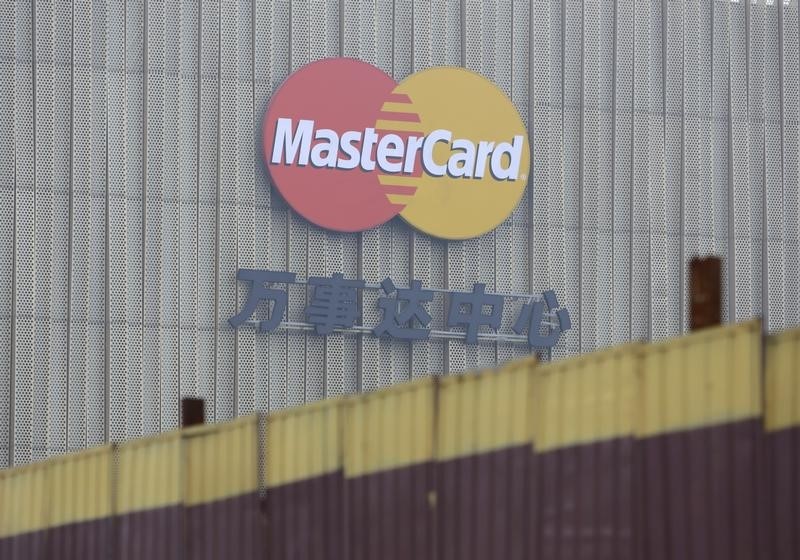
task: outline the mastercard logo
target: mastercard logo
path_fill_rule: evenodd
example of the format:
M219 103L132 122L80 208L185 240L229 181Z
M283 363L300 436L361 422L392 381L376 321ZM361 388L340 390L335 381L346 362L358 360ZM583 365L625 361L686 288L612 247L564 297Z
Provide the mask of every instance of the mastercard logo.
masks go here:
M518 204L527 183L530 161L527 132L513 104L494 84L477 74L462 68L440 67L417 72L399 83L376 67L354 59L338 58L316 61L293 73L273 96L263 123L263 155L273 183L294 210L319 227L345 232L358 232L379 226L398 214L416 229L442 239L464 239L482 235L500 225Z

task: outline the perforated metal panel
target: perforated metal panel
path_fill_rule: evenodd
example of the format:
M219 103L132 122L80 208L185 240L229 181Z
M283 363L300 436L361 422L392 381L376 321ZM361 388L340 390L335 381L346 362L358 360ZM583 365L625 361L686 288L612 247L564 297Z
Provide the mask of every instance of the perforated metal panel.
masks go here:
M748 108L748 89L747 13L749 9L748 4L731 4L730 11L729 41L730 45L730 73L731 117L730 122L731 144L732 194L731 221L734 231L732 251L734 263L731 268L734 272L733 284L735 307L730 311L732 319L739 321L755 317L753 295L754 278L750 188L749 177L750 158Z
M12 74L14 82L13 102L14 106L13 120L14 130L12 136L15 150L14 157L14 263L7 273L13 271L13 288L14 308L12 312L13 359L11 373L13 407L11 427L14 444L12 459L14 463L30 462L34 456L32 431L34 374L35 247L34 243L35 221L35 172L33 127L34 123L32 90L33 84L33 11L29 2L20 2L15 3L15 12L12 17L15 25L13 58L15 62Z
M143 165L145 137L143 97L144 93L144 2L140 0L126 2L125 33L125 93L126 139L125 143L126 235L126 273L127 335L127 382L125 387L126 417L126 437L135 437L140 434L153 432L153 390L143 383L142 348L143 302L143 208L144 180Z
M95 272L90 269L91 237L90 233L92 217L90 200L91 196L92 170L91 166L92 106L91 101L93 69L91 63L91 7L89 2L77 2L73 5L72 86L71 168L70 211L69 315L69 353L67 395L67 450L83 449L87 444L88 413L87 415L90 352L89 311L89 276Z
M756 316L762 316L766 293L764 289L764 250L765 154L764 68L764 19L766 6L753 4L748 7L750 13L748 35L749 40L748 89L748 196L746 201L740 201L738 194L735 198L737 204L744 203L748 204L749 240L752 262L751 268L752 280L751 288L752 314ZM739 265L743 260L739 259L736 266L737 278L741 269ZM737 293L737 305L740 300ZM740 286L737 280L737 290Z
M180 284L181 164L180 160L181 102L180 90L181 24L180 3L164 2L164 102L162 139L163 143L161 229L162 248L161 257L161 304L162 316L161 329L162 381L161 420L162 430L173 429L179 425L179 413L173 403L180 399L179 324Z
M729 303L729 291L732 279L729 268L728 240L730 195L729 191L732 180L730 152L731 148L730 74L729 69L730 59L729 22L730 2L717 2L714 6L713 20L712 71L712 150L714 163L712 168L713 202L713 253L725 256L722 266L722 286L721 297L723 302ZM727 321L730 305L724 305L722 311L722 320Z
M563 51L562 55L563 75L562 135L563 141L562 166L563 171L562 198L558 206L563 218L561 236L563 240L564 300L576 302L575 325L581 325L584 311L581 289L581 227L583 194L582 189L584 179L583 158L584 98L584 40L583 31L584 17L582 0L569 0L564 3L563 24ZM566 355L581 352L581 327L565 333L555 350L557 356L559 350Z
M202 396L210 420L290 406L325 397L374 389L415 377L493 365L527 353L527 347L501 342L467 346L461 341L436 339L411 343L349 333L319 337L305 332L232 330L227 323L248 293L234 278L238 267L293 271L302 279L334 273L378 283L389 275L401 286L416 278L428 287L467 291L476 281L502 293L535 293L551 287L570 312L574 326L543 359L557 358L633 339L667 337L687 329L688 259L713 253L724 257L724 316L733 321L763 314L770 331L800 323L799 116L800 61L797 3L684 0L565 0L179 0L30 1L0 2L0 108L7 117L0 124L0 201L6 211L0 234L0 366L0 467L107 441L116 441L177 426L180 396ZM414 231L399 218L363 234L332 233L308 224L273 191L259 152L261 118L272 94L290 72L315 59L343 55L367 60L399 80L420 69L438 65L463 65L491 79L514 103L528 129L532 152L529 188L510 217L494 231L477 239L448 243ZM301 321L311 291L291 286L288 319ZM444 329L445 298L438 293L429 307L433 329ZM377 290L364 291L364 324L378 320ZM508 301L502 331L507 332L520 306Z
M36 82L34 88L34 103L37 116L34 123L36 140L34 157L36 162L36 204L35 211L36 235L35 259L37 268L48 271L36 281L35 294L35 323L34 346L41 348L50 348L52 325L52 260L53 162L53 72L54 68L53 51L53 12L50 3L40 2L35 4L34 35L34 51L36 55ZM49 407L49 386L52 380L49 353L36 353L34 357L34 369L38 373L34 378L32 401L33 409L47 411ZM38 414L32 418L32 458L38 460L48 455L48 414Z
M646 126L647 156L641 160L642 166L646 166L647 185L646 198L649 211L647 218L649 225L649 299L648 303L649 313L650 335L653 340L664 338L670 334L669 321L670 315L667 288L671 281L670 268L667 258L667 216L665 173L665 107L664 20L666 5L652 0L646 19L648 40L646 51L646 77L636 86L641 86L639 95L648 97L648 116L641 122Z
M90 165L89 210L89 225L87 298L88 302L87 319L86 446L97 446L107 440L106 431L107 389L105 374L107 370L106 331L107 239L107 150L106 133L107 129L106 16L106 5L87 1L90 23L91 107Z
M764 228L766 235L766 271L765 278L766 306L763 310L769 330L780 329L786 327L785 306L785 245L783 221L783 124L781 60L784 51L781 47L782 37L780 22L780 8L773 4L764 7L764 26L763 30L764 48L763 56L764 72L763 93L764 115Z
M198 132L197 190L198 194L197 225L197 323L198 327L197 344L197 396L206 400L207 418L215 419L217 390L216 375L217 338L216 327L217 310L218 224L219 138L220 96L219 75L219 3L215 1L199 3L200 18L198 34L200 81L199 85Z
M11 411L13 407L13 398L11 394L13 370L13 352L1 352L0 357L0 367L3 373L0 377L0 467L7 466L11 462L13 429ZM0 142L0 192L2 207L6 209L7 219L0 221L0 235L5 240L14 239L15 219L8 219L9 215L14 217L15 201L15 185L14 142ZM14 32L16 27L14 19L14 4L6 3L0 6L0 68L5 76L13 76L15 68ZM0 323L0 343L5 348L10 348L13 342L12 315L14 311L13 302L13 274L6 272L0 276L0 313L4 319ZM5 79L0 84L0 110L6 115L13 115L15 111L13 80ZM12 271L14 266L14 243L0 243L0 265L4 271ZM0 119L0 131L6 139L13 137L15 124L11 118Z
M53 46L51 51L54 65L53 90L53 138L52 161L53 185L51 275L52 318L51 329L51 345L48 350L50 365L48 424L48 442L51 453L62 453L67 450L68 377L70 297L69 293L70 235L70 196L72 164L71 140L72 86L72 9L68 4L54 2L52 6Z
M663 272L664 280L654 298L654 306L657 311L653 320L660 323L659 336L673 336L682 332L682 313L683 309L681 235L682 217L683 157L684 149L683 134L684 68L684 5L680 2L669 2L663 8L662 16L663 111L664 126L663 213L658 216L663 238Z
M614 303L611 315L612 322L613 342L617 344L630 339L632 322L632 282L631 266L633 229L632 221L633 181L633 151L634 141L633 132L634 100L633 96L634 60L634 6L632 2L618 2L616 6L615 23L614 91L613 168L613 182L614 186L613 201L613 291Z
M126 144L127 136L125 34L126 16L123 3L107 5L106 22L107 129L108 215L108 264L106 270L108 282L107 292L108 296L107 309L108 370L107 421L106 432L111 441L120 441L128 438L129 408L134 407L128 391L129 383L128 355L130 351L129 342L129 318L127 272L128 233Z
M239 182L236 165L238 152L244 148L237 143L237 119L239 111L237 107L238 58L237 31L237 2L233 0L220 0L218 13L219 39L218 67L219 75L218 169L217 196L217 259L215 272L217 277L216 314L217 347L226 351L216 353L216 394L214 412L214 420L225 420L234 417L236 388L235 353L237 335L225 320L237 311L236 293L237 289L235 277L223 271L237 269L238 238L237 233L237 186Z
M253 268L255 233L254 227L255 209L254 150L243 148L255 145L257 120L254 108L254 22L250 1L241 0L235 5L236 23L236 117L236 160L237 194L235 210L237 214L237 263L239 267ZM237 357L235 365L236 391L235 415L249 414L255 410L255 333L251 331L242 331L236 334ZM247 295L237 287L237 310Z
M652 111L650 93L651 44L650 40L651 20L651 6L654 0L647 0L643 2L636 2L634 8L634 38L633 57L634 61L633 100L633 140L632 163L633 170L632 191L632 242L631 275L631 337L635 340L650 338L651 286L650 279L652 272L650 266L650 205L649 201L651 173L649 148L651 131L650 122Z
M782 125L783 161L783 237L784 243L785 321L787 325L795 325L800 319L800 277L800 238L798 227L798 206L800 194L799 143L798 125L800 125L800 70L799 66L800 46L798 42L798 10L796 2L789 3L783 2L781 6L782 14L781 52L783 59Z
M511 266L506 270L499 272L497 283L499 289L522 293L536 292L532 270L532 237L531 233L532 215L532 174L528 175L528 187L510 219L510 228L505 228L500 241L510 245ZM510 97L529 131L532 127L532 93L530 60L526 57L512 56L510 62ZM531 4L527 2L516 2L509 5L503 2L503 21L510 21L511 34L508 38L511 51L516 53L527 52L532 39L531 24ZM499 345L497 353L497 361L503 361L515 357L521 357L529 353L529 349L522 346ZM507 325L512 318L512 312L507 309L503 318ZM495 52L496 57L504 58L504 48ZM540 266L537 258L536 267Z

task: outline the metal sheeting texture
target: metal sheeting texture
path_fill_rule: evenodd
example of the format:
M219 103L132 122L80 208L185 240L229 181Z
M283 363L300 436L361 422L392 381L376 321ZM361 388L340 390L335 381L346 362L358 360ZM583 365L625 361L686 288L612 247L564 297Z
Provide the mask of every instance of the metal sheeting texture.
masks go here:
M767 434L765 444L766 461L765 470L770 486L764 493L773 500L764 500L760 512L771 533L769 557L782 560L799 557L800 553L800 536L798 532L800 505L800 328L769 338L766 345L765 400L766 404L765 423Z
M64 560L214 558L263 558L265 538L259 500L261 441L261 418L252 415L232 422L169 433L120 445L104 446L0 472L0 558L11 560L59 558Z
M85 559L89 560L106 558L112 549L113 481L112 446L105 446L53 459L43 463L37 463L5 472L0 480L0 549L0 557L12 559L33 559L57 557L72 560Z
M0 5L0 136L0 196L6 215L0 226L0 371L0 437L0 466L15 465L109 441L119 441L177 427L179 396L202 396L212 421L290 406L325 397L370 390L431 373L488 367L528 352L524 347L495 342L466 347L461 341L405 342L338 334L322 338L298 331L266 335L231 330L226 322L246 295L234 279L237 266L289 270L302 278L339 272L375 283L390 275L401 285L416 277L426 286L459 290L481 281L498 292L534 292L553 287L575 324L551 354L559 358L618 343L678 334L686 328L687 260L711 252L724 257L724 316L731 321L762 315L770 331L798 324L800 317L798 133L798 3L688 0L545 1L511 0L127 0L15 0ZM359 235L325 232L300 219L271 189L258 152L260 119L272 93L290 72L315 59L344 55L371 62L398 79L431 65L463 65L492 79L512 99L531 132L532 182L514 214L490 235L462 242L444 242L413 231L399 219ZM289 298L289 320L300 319L306 298L298 293ZM443 325L444 304L433 302L434 329ZM364 300L364 314L378 314L372 293Z
M764 339L757 321L648 345L630 344L542 366L530 358L474 374L420 380L362 396L329 400L277 413L176 432L0 472L0 552L3 558L177 558L292 558L304 560L335 558L511 558L592 558L613 560L638 558L795 559L797 555L798 456L800 429L800 329ZM85 491L90 483L97 484L97 493Z
M698 557L718 559L739 557L750 558L772 557L764 552L764 543L770 538L757 523L759 501L770 495L765 487L762 469L763 413L762 391L763 373L762 340L757 323L749 323L738 330L709 329L690 336L648 346L645 354L637 400L640 412L637 424L636 464L641 498L636 514L639 522L639 556L654 559Z

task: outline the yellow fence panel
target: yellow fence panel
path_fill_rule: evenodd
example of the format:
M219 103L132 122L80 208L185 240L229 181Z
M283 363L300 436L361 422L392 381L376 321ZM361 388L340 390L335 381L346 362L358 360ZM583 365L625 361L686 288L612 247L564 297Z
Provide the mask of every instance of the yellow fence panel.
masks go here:
M8 493L6 488L7 484L6 470L0 469L0 539L4 537L7 524L5 518L6 512L5 512L7 500Z
M735 325L710 328L689 335L645 346L639 401L640 425L638 435L642 437L745 419L759 416L762 408L760 383L761 359L761 329L758 320Z
M185 430L183 434L185 450L185 504L191 505L229 498L257 491L258 487L258 417L253 415L222 424L202 426Z
M534 357L511 363L499 370L487 370L476 374L456 375L442 379L438 396L437 459L442 460L520 445L532 441L528 416L529 379L536 365Z
M120 514L180 504L182 497L182 487L181 432L176 431L120 444L118 448L118 479L117 510Z
M350 399L346 405L345 452L345 474L349 477L430 461L433 457L433 441L436 380L431 377Z
M529 407L534 446L537 452L608 439L633 436L635 426L635 406L637 375L640 357L641 345L634 343L540 366L534 373L530 386Z
M2 523L0 527L0 538L11 536L44 529L48 527L50 518L49 511L50 488L48 474L49 462L42 462L3 471L3 499L0 503L0 519Z
M102 518L112 514L112 459L113 451L111 446L104 446L77 453L62 456L49 461L48 476L49 480L51 527Z
M800 426L800 329L795 329L768 337L766 344L766 356L765 387L766 395L765 426L768 431L775 431L787 428Z
M335 399L311 404L295 409L274 413L266 418L265 442L262 447L265 451L266 479L267 486L275 487L333 472L342 468L341 415L342 399Z

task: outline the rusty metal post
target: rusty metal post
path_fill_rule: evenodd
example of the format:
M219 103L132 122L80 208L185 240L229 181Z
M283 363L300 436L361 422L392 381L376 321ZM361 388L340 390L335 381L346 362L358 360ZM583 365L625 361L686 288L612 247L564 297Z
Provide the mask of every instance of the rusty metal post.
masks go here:
M690 271L690 327L692 331L721 324L721 260L717 257L708 257L706 258L693 258L691 262Z
M203 399L195 398L182 398L181 403L181 426L186 427L204 424L204 403Z

